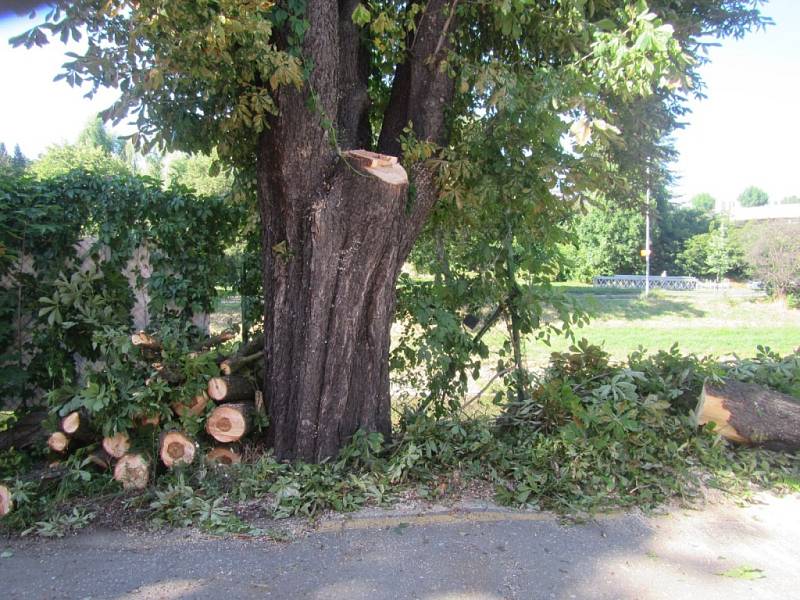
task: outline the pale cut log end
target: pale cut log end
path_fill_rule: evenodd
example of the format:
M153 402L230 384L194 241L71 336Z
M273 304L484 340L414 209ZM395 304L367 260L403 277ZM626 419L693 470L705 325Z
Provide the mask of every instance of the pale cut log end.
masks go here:
M131 335L131 343L135 346L137 346L155 350L161 349L161 343L154 337L143 331L139 331Z
M224 443L229 443L238 441L250 430L251 420L252 406L241 404L228 404L216 407L206 421L206 432L219 442Z
M149 466L147 461L141 454L126 454L119 459L114 469L114 479L118 481L122 484L123 489L130 490L141 490L147 487L149 480Z
M189 403L175 402L171 406L175 414L180 417L190 414L190 415L199 416L203 414L209 401L208 395L204 392L193 397Z
M10 491L8 487L4 485L0 485L0 518L2 518L13 510L13 503Z
M111 436L104 437L102 441L102 448L111 456L115 458L120 459L127 453L130 448L130 443L129 436L124 432L119 432Z
M62 419L61 424L61 428L63 432L69 435L76 433L79 429L81 425L81 416L78 410L70 413Z
M160 443L160 456L163 463L170 468L183 464L191 464L195 459L196 448L193 440L181 432L175 431L162 433Z
M215 447L206 454L206 461L212 464L225 466L237 464L241 464L241 455L236 451L230 448L219 446L221 447Z
M714 394L710 385L707 381L703 387L702 393L695 409L694 420L696 425L700 426L710 423L714 423L714 431L725 438L738 443L747 443L750 441L738 433L734 427L730 424L731 412L725 407L723 398Z
M51 434L48 439L48 447L53 451L57 453L65 453L69 446L70 439L67 435L60 431L58 431Z
M349 150L344 153L345 158L352 164L357 166L372 175L390 185L395 186L402 186L408 184L408 176L403 166L398 163L397 157L376 153L365 150Z
M207 390L208 394L213 400L218 401L224 400L227 394L227 384L224 378L220 377L214 377L209 380Z

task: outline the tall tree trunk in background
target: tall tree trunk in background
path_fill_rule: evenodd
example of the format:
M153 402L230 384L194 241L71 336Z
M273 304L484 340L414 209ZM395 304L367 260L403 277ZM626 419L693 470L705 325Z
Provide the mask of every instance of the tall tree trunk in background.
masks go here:
M414 166L408 174L400 164L366 168L345 151L368 147L370 138L367 94L368 58L359 45L359 33L351 18L358 0L309 1L307 10L309 29L303 41L303 59L314 65L305 89L281 88L278 95L279 115L272 120L259 145L257 171L262 224L265 303L265 393L270 419L268 438L279 458L317 461L335 455L357 429L391 434L388 361L397 276L437 197L433 173L424 166ZM399 149L398 135L411 119L418 139L444 142L444 108L452 98L453 82L437 68L448 49L446 30L451 5L443 0L431 0L416 32L415 53L398 67L377 150L397 156ZM309 102L309 88L314 90L314 102ZM416 192L409 197L409 180Z

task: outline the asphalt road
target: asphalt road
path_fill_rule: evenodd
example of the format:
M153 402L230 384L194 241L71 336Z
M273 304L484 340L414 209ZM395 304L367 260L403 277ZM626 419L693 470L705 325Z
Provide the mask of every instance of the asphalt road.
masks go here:
M484 600L513 598L570 599L787 599L800 598L800 495L778 498L765 494L756 505L737 506L728 501L698 510L674 509L657 517L633 513L606 516L584 524L563 525L550 514L499 511L493 507L363 513L350 518L332 517L287 543L259 539L213 538L186 531L139 533L97 530L60 540L22 539L0 540L0 597L7 599L92 598L96 599L185 598L231 599L248 598Z

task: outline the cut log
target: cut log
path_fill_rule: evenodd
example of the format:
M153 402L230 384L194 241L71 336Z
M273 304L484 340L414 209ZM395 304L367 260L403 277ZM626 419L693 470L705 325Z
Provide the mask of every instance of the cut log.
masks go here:
M253 400L255 389L253 383L248 379L244 377L235 375L228 375L220 377L214 377L209 380L208 387L208 395L214 400L218 402L244 402Z
M241 345L236 354L236 356L248 356L264 349L264 335L262 333L257 335L247 342Z
M185 403L176 401L170 406L175 414L180 417L190 414L190 415L199 416L203 414L209 401L208 395L204 392L195 396L189 402Z
M700 399L695 411L695 421L699 425L714 422L715 431L727 439L734 442L762 446L768 449L788 451L800 450L800 399L758 385L727 380L722 384L714 384L708 381L704 385Z
M238 451L230 447L222 446L217 446L209 451L206 455L206 461L212 464L223 465L228 465L239 464L241 461L241 456Z
M220 370L225 375L231 375L262 359L264 354L263 349L250 355L233 357L226 359L220 364Z
M7 430L0 432L0 451L12 448L19 450L38 445L43 444L48 437L47 430L43 427L43 422L48 416L47 411L36 411L24 415Z
M234 339L237 335L235 331L226 330L217 335L208 337L198 343L193 347L197 350L207 350L224 343Z
M70 444L70 439L67 435L60 431L58 431L51 434L48 439L48 447L53 451L57 453L62 454L66 452Z
M61 427L62 431L73 439L84 441L89 441L93 437L89 422L88 416L84 413L80 411L75 411L70 413L61 420Z
M160 437L159 450L160 457L163 463L169 468L183 464L190 464L194 461L196 448L193 440L183 433L178 431L163 432Z
M147 460L140 454L126 454L119 459L114 469L114 479L118 481L122 484L123 489L131 489L140 490L146 488L149 480L149 465Z
M229 443L238 441L249 432L252 422L253 404L236 403L220 405L214 409L206 421L206 432L221 443Z
M135 418L137 424L143 427L157 427L160 422L160 418L161 418L159 414L152 415L141 415Z
M131 343L135 346L151 350L161 350L162 346L160 341L158 339L143 331L139 331L131 335Z
M8 514L13 508L13 503L10 492L9 488L4 485L0 485L0 518Z
M146 385L150 385L156 377L166 382L170 385L180 385L186 382L186 378L181 372L167 366L162 363L152 363L152 366L156 372L154 377L148 378L145 382Z
M89 462L94 465L99 469L103 471L110 469L114 458L101 448L91 453L88 457Z
M111 436L104 437L102 441L102 447L112 458L120 459L127 453L130 448L130 442L128 434L124 432L119 432Z

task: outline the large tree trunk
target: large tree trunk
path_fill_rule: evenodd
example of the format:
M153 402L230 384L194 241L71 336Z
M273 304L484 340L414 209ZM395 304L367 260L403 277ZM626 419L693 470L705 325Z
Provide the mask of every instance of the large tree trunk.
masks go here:
M360 32L350 18L358 0L309 0L306 11L309 27L302 45L303 58L313 65L303 90L284 86L277 93L278 112L259 141L257 171L264 255L265 326L264 346L266 366L264 392L269 412L268 440L279 458L318 461L334 455L357 429L378 431L387 437L391 434L388 360L397 276L437 196L432 169L418 164L407 173L399 164L370 167L345 151L367 147L370 139L367 93L369 58L359 45ZM397 156L399 134L411 119L419 141L444 142L444 108L452 97L453 83L438 63L448 55L452 7L446 0L430 0L415 32L414 50L396 73L391 101L386 111L378 150Z
M265 393L270 411L270 440L278 456L317 460L334 454L358 428L391 435L388 358L395 299L395 285L406 255L401 245L405 228L408 179L399 164L384 170L394 176L389 182L345 159L338 162L325 191L317 197L308 211L269 215L274 231L285 231L292 250L284 254L273 253L267 288L267 377Z

